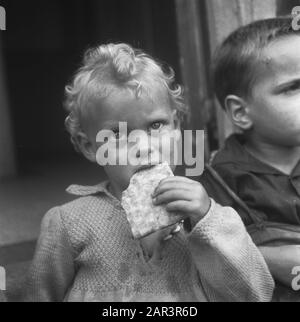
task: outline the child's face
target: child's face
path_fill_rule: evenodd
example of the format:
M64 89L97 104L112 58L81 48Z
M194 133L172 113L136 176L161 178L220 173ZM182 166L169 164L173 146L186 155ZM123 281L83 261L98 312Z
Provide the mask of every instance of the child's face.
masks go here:
M124 140L124 137L118 137L118 133L114 139L117 147L114 151L110 151L112 155L116 154L116 159L119 160L118 156L123 158L125 153L125 159L128 160L128 153L134 145L137 149L137 155L146 159L139 162L144 165L105 165L104 169L115 189L121 191L126 189L133 174L142 168L150 166L149 161L146 157L151 157L155 160L154 164L160 163L168 160L162 152L165 144L162 140L153 139L149 140L151 130L158 130L160 137L171 135L178 132L178 122L176 122L175 112L171 107L168 99L163 91L158 90L153 93L155 98L153 100L146 95L136 98L134 94L128 91L124 91L110 95L108 99L99 106L95 106L89 109L89 123L88 127L89 137L95 144L95 151L106 143L95 143L95 139L98 132L104 129L119 132L119 122L125 122L127 125L128 136L132 130L143 130L144 135L138 144L128 143L127 150L122 148L122 144L118 145L118 141ZM175 165L171 163L174 158L174 145L169 145L164 151L170 151L168 156L171 161L170 166L174 171Z
M249 106L248 114L253 122L253 133L264 142L267 143L289 147L293 147L300 146L300 37L292 35L276 41L263 50L263 60L258 77L253 89L251 97L248 102Z

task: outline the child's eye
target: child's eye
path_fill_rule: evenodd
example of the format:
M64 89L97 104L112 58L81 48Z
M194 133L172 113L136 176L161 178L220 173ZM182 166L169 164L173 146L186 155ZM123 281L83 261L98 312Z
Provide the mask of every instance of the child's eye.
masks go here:
M122 137L122 133L118 130L120 129L112 129L113 134L114 134L113 138L116 140L120 140Z
M118 139L120 135L120 133L118 129L112 129L113 135L114 133L114 138Z
M162 129L160 128L164 125L163 124L162 122L155 122L151 124L151 129L153 130L157 130Z
M286 88L284 91L285 94L290 94L296 91L300 90L300 82L296 82L298 83L295 83L292 85Z
M121 138L120 137L120 133L118 132L114 132L114 137L117 139Z

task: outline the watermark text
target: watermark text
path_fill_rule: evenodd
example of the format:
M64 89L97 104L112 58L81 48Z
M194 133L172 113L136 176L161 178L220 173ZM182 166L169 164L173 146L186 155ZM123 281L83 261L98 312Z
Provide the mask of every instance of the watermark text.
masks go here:
M300 266L297 266L292 269L292 275L296 275L295 276L292 281L292 289L295 291L300 291Z
M0 6L0 30L6 30L6 11L4 7Z
M5 291L6 289L6 272L4 268L5 267L0 266L0 289L1 291Z
M293 18L292 22L292 26L293 30L298 31L300 30L300 6L297 6L293 8L291 14Z
M100 145L97 150L96 157L97 163L102 166L111 165L119 165L123 166L128 165L136 167L146 165L153 165L164 162L177 166L182 165L186 166L185 172L187 176L197 176L201 175L204 169L204 144L205 136L203 130L185 130L182 135L180 130L176 129L158 130L152 130L148 132L138 129L128 132L126 122L119 122L118 129L116 132L107 129L99 131L96 138L96 142Z

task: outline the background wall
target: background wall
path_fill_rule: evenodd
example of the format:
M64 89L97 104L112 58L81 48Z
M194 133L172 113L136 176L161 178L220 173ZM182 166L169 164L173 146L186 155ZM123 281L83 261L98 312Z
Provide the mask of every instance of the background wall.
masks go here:
M140 47L172 65L180 78L174 0L132 0L128 1L108 0L75 0L71 1L51 0L28 0L24 1L10 0L0 3L5 7L7 15L7 30L0 35L3 43L3 63L5 64L9 103L12 121L18 173L26 171L32 166L32 162L53 158L63 158L74 154L73 150L63 124L65 116L62 106L64 87L79 64L84 50L91 46L108 42L127 42L133 46Z

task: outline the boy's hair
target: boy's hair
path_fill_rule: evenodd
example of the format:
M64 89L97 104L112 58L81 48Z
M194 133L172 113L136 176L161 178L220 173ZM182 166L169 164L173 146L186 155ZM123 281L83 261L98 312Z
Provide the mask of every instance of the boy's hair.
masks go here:
M257 71L257 64L260 60L262 50L268 46L272 42L277 39L291 35L300 34L292 29L292 17L279 17L275 18L256 21L248 25L242 27L230 34L216 51L213 61L213 79L216 95L222 107L225 109L225 100L228 95L232 94L247 98L251 95L253 86L255 82Z
M184 103L182 89L174 80L174 73L171 67L163 66L151 57L140 50L135 49L125 43L116 44L112 44L102 45L87 51L84 56L82 66L75 75L71 83L65 87L66 100L64 105L69 114L65 121L66 127L71 136L71 140L77 151L79 150L76 138L78 133L82 131L80 120L84 110L92 101L106 98L117 90L118 91L126 89L132 91L138 98L144 93L151 96L154 86L165 89L169 99L171 107L177 110L177 116L182 122L188 113L186 105Z

